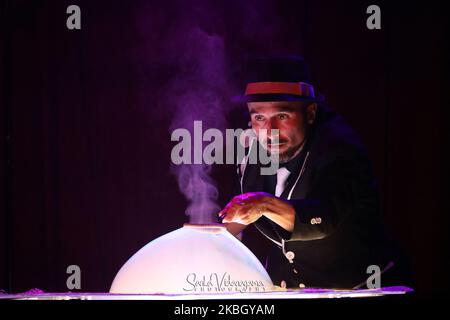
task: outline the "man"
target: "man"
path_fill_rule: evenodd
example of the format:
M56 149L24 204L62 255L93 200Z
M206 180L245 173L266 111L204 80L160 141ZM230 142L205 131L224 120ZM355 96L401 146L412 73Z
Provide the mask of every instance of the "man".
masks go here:
M286 287L358 288L366 286L367 268L372 265L380 267L382 285L389 285L396 266L385 243L380 220L379 205L368 158L357 136L342 118L323 105L321 98L316 95L310 81L305 63L300 57L286 57L284 58L258 59L250 64L250 78L247 83L246 94L242 98L247 104L251 119L251 127L257 136L261 129L268 130L267 138L258 142L268 153L278 156L280 167L275 175L261 175L261 164L244 163L239 166L240 194L232 199L219 214L229 231L237 236L247 225L254 224L261 233L272 241L273 247L267 255L266 267L275 285ZM278 135L271 134L272 129L278 129Z

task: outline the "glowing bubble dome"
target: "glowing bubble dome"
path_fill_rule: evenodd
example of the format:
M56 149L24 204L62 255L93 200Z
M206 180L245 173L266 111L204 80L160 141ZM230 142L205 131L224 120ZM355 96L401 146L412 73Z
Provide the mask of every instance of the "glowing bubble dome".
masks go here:
M140 293L153 294L157 293L170 294L199 294L237 292L265 292L273 290L273 283L263 266L252 252L221 225L203 225L185 224L183 227L160 237L147 244L130 258L122 267L116 276L110 289L110 293Z

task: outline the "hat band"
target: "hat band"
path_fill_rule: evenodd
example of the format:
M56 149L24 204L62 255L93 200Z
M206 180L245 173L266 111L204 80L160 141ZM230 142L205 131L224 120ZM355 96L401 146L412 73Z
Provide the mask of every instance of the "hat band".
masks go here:
M253 82L247 84L245 95L260 94L288 94L308 97L315 98L313 86L307 83L301 82Z

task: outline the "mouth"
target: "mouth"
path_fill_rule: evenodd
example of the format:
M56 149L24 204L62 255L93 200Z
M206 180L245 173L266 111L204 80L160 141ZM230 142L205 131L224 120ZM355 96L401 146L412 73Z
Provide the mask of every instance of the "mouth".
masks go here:
M277 147L285 145L287 143L268 143L267 146L270 147Z
M266 145L268 150L273 151L278 151L283 148L287 145L287 142L272 143L268 142Z

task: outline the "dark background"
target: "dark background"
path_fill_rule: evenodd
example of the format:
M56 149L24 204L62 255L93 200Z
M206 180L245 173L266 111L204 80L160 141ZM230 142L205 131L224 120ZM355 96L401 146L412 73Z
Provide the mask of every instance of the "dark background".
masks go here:
M188 219L184 214L186 203L169 168L171 147L169 126L172 115L164 100L166 84L177 75L178 44L192 26L223 39L230 80L239 83L239 64L247 55L288 53L303 54L310 65L314 84L327 98L329 105L344 116L362 137L368 149L379 185L385 223L410 260L419 292L425 294L443 292L448 284L448 209L444 182L448 131L444 114L444 59L448 57L445 38L447 16L439 2L422 1L416 4L409 2L321 1L46 1L13 1L1 0L0 94L2 139L1 144L0 289L10 292L21 292L33 288L49 291L66 291L66 267L76 263L82 270L82 291L107 291L117 271L130 256L150 240L180 227ZM232 196L232 167L215 168L214 175L219 180L221 206ZM71 3L81 6L82 30L67 30L66 9ZM366 9L369 4L379 4L382 15L382 30L368 30ZM242 110L229 108L227 112L230 128L246 122Z

